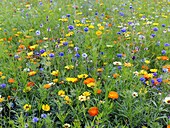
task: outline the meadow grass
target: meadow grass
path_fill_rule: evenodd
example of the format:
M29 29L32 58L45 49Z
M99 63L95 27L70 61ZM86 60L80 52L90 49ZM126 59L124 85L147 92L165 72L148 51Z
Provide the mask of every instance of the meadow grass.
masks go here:
M170 64L169 60L170 56L170 2L166 0L159 1L154 0L66 0L0 0L0 122L0 127L5 128L70 128L166 128L170 128Z

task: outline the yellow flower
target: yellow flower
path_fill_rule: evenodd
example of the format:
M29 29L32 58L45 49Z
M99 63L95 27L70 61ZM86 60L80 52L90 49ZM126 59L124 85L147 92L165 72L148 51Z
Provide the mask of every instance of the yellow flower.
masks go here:
M0 72L0 76L2 76L2 74L4 73Z
M104 26L100 26L99 29L100 30L104 30Z
M138 73L141 75L144 75L148 73L146 72L148 71L142 70Z
M151 72L157 72L157 69L150 69Z
M32 56L33 54L33 52L31 52L27 53L28 56Z
M65 69L69 70L74 68L74 66L72 65L67 65L69 66L65 66Z
M65 91L61 90L59 90L58 95L63 97L64 95L65 97Z
M71 98L70 100L69 96L65 96L64 99L66 102L66 104L70 104L71 102Z
M95 87L97 85L93 82L90 83L86 85L89 87Z
M98 30L97 32L96 30L96 35L99 36L103 33L102 32Z
M150 64L150 61L149 60L145 60L146 65L147 64Z
M92 25L90 25L89 28L93 29L95 27Z
M58 82L58 79L53 79L53 82L56 83Z
M31 71L27 74L30 76L33 76L37 73L35 71Z
M78 78L74 78L68 77L67 76L66 81L74 83L78 81Z
M45 53L41 54L42 57L46 57L47 56L47 52L43 52Z
M158 26L160 24L158 23L153 23L154 26Z
M23 108L25 111L29 111L31 109L31 105L27 104L26 103L23 107Z
M57 69L55 72L54 70L51 74L54 76L58 76L59 72Z
M134 64L128 63L125 62L124 65L126 67L132 67L133 65Z
M1 79L5 79L7 77L5 76L1 76Z
M0 94L0 103L4 101L4 97L3 96L2 98Z
M27 88L23 89L23 92L27 92L31 91L31 87L25 87Z
M87 97L91 95L91 93L86 91L83 93L84 94L82 95Z
M87 78L89 76L86 74L82 74L77 76L79 79L83 78Z
M44 111L50 111L50 107L47 103L46 105L44 104L43 103L42 108Z

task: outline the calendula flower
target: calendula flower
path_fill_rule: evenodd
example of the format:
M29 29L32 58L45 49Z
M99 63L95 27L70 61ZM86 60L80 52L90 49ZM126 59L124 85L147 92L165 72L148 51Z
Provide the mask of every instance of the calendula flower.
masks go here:
M2 76L2 74L4 73L0 72L0 76Z
M97 107L91 107L88 111L88 112L90 116L94 116L98 115L99 111Z
M34 76L36 73L36 71L31 71L27 74L30 76Z
M48 89L52 86L49 84L45 84L43 87L43 88Z
M150 72L154 72L153 73L158 71L156 70L158 69L150 69Z
M9 78L8 81L8 83L12 84L13 83L16 81L12 78Z
M87 92L82 93L84 94L82 95L87 97L91 95L91 93L86 91Z
M74 78L68 77L67 76L66 81L74 83L78 81L78 78Z
M134 65L128 62L125 62L124 65L126 67L132 67Z
M102 32L98 30L97 32L96 30L96 35L98 36L102 35Z
M110 93L109 91L108 98L114 99L118 99L119 96L117 92L113 91L111 91Z
M29 111L31 109L31 105L27 104L26 103L23 107L23 108L25 111Z
M66 68L64 69L70 70L74 68L74 66L72 65L68 65L64 67Z
M58 82L58 79L53 79L53 82L56 83Z
M150 61L149 60L145 60L146 65L147 64L150 64Z
M80 95L78 99L81 101L86 101L86 99L87 101L86 96Z
M65 91L61 90L59 90L58 95L64 97L65 95Z
M83 78L87 78L89 76L86 74L82 74L77 76L79 79Z
M50 106L47 104L43 104L42 106L42 110L46 111L50 111Z
M54 70L51 74L54 76L58 76L59 72L57 69L55 72Z

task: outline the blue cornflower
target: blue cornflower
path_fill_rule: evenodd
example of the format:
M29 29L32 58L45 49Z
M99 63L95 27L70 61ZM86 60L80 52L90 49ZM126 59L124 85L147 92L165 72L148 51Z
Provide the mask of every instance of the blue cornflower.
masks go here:
M117 57L120 58L122 57L122 54L117 54Z
M35 123L39 121L39 118L35 117L32 119L33 124L34 123Z
M36 35L40 35L40 30L37 30L36 33Z
M77 53L76 52L75 57L79 58L80 56L81 55Z
M79 50L79 47L74 47L74 50L77 51Z
M124 16L124 13L122 12L118 13L121 15L119 16Z
M166 54L166 50L162 50L162 54L165 55Z
M86 32L88 32L88 27L85 27L84 30Z
M72 15L68 14L65 16L69 17Z
M50 53L49 56L51 58L53 58L55 56L54 53Z
M133 8L131 4L129 7L131 10Z
M64 52L60 52L59 55L60 56L64 56Z
M69 30L73 30L74 28L74 26L70 25L68 26Z
M95 15L98 15L98 12L95 12Z
M38 69L41 71L42 71L45 69L43 68Z
M122 28L121 31L122 32L126 32L126 28Z
M165 27L165 24L162 24L162 27Z
M121 70L123 68L120 66L118 66L118 69Z
M68 45L68 42L64 42L63 45L66 46Z
M155 27L154 26L153 31L158 31L158 29L159 28Z
M45 49L41 49L40 52L42 55L46 50Z
M17 55L14 55L14 58L17 59L19 58L19 55L15 54Z
M41 114L42 119L43 118L46 118L48 116L45 114Z
M157 34L151 34L151 36L153 39L156 35Z
M120 33L122 32L117 32L118 35L122 34Z
M154 84L155 82L155 80L153 79L151 79L151 83Z
M168 69L167 68L163 68L162 70L164 73L168 72Z
M39 4L41 6L44 4L40 1Z
M157 75L156 71L154 74L153 72L153 76L157 76Z
M141 76L140 81L145 82L146 79L143 77L142 78Z
M170 44L169 43L165 43L164 46L166 47L170 46Z
M160 84L162 82L162 78L157 78L157 80Z
M0 88L5 88L6 87L6 83L5 85L4 83L0 85L2 87Z

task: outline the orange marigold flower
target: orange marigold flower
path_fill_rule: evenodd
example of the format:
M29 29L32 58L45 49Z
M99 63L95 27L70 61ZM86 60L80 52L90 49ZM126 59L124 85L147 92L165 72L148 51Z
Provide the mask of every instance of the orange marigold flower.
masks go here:
M118 99L119 96L117 92L113 91L109 92L108 98L114 99Z
M168 127L166 128L170 128L170 124L166 126Z
M94 116L98 115L98 111L99 112L97 107L91 107L88 111L88 112L90 116Z
M86 78L88 79L84 80L84 84L94 83L95 81L95 79L93 78Z
M119 74L115 73L114 75L113 73L113 78L115 78L115 79L120 76Z
M170 59L166 56L161 56L161 59L164 60L168 60Z
M43 87L43 88L48 89L52 86L49 84L45 84Z
M97 89L96 92L97 94L101 94L102 90L101 89Z
M8 82L12 84L13 83L16 81L12 78L10 78L9 77Z
M144 65L142 65L142 69L148 70L150 68L148 66Z
M36 84L33 82L28 82L27 85L27 87L34 86Z

